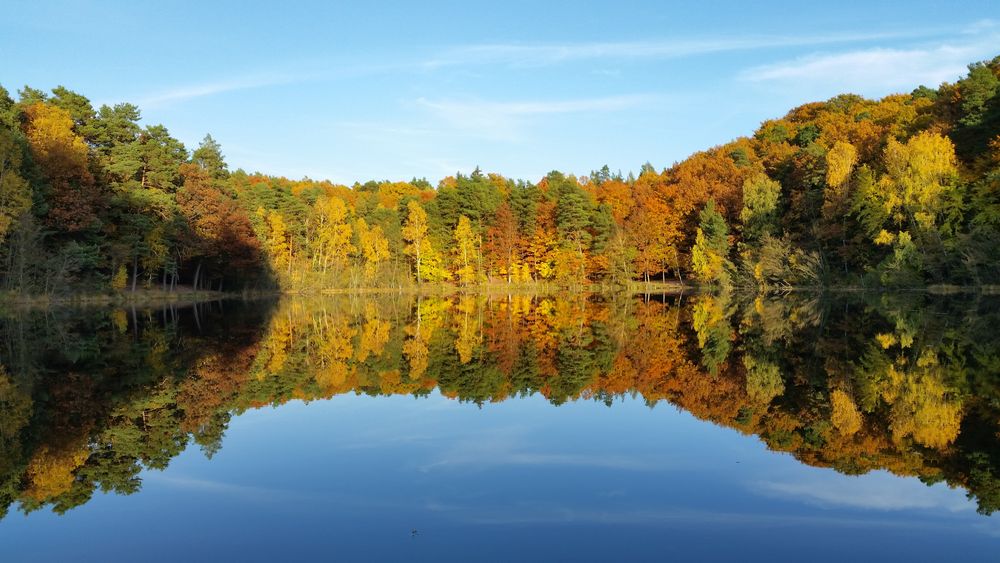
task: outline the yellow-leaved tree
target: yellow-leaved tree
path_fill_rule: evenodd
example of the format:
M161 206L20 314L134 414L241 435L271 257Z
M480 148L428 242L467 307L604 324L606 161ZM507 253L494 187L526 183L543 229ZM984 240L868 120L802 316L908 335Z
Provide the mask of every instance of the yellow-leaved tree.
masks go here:
M317 220L316 233L318 248L315 258L324 273L332 266L340 270L345 266L350 255L354 253L355 249L352 243L352 228L348 220L348 208L341 198L324 196L317 199L314 208Z
M728 229L725 220L720 213L716 210L714 200L709 200L700 214L700 224L696 232L696 242L692 249L692 268L696 279L704 284L727 286L730 281L730 271L733 267L728 259L729 248Z
M852 144L842 141L836 141L833 146L826 154L826 162L827 166L826 179L827 187L835 189L844 186L850 178L858 158L857 150Z
M13 134L0 126L0 241L4 240L13 222L29 209L31 204L31 194L27 181L20 175L23 162L23 153Z
M47 195L48 211L44 219L51 226L71 232L80 231L91 227L98 223L98 210L103 203L100 190L89 167L89 149L85 140L73 130L74 122L69 112L53 105L39 102L28 107L25 112L27 119L26 135L35 162L51 187Z
M914 221L919 227L926 229L934 227L946 206L954 182L957 178L957 161L953 143L947 138L937 133L923 132L913 137L904 145L891 138L884 152L887 174L882 183L888 194L886 204L893 207L893 212L900 215L896 223L903 224Z
M851 436L857 433L862 427L863 421L862 416L851 396L842 390L838 389L834 389L830 394L831 410L831 422L840 434L844 436Z
M936 133L924 132L911 138L904 144L891 138L882 156L887 173L876 181L867 169L861 168L855 207L876 244L891 244L897 241L900 234L918 229L925 231L941 226L942 219L947 223L951 218L946 214L954 198L954 184L957 177L957 162L952 141Z
M426 247L430 245L427 239L427 213L417 201L412 200L407 204L408 214L402 229L402 235L407 244L404 249L404 253L412 257L414 261L414 265L418 284L422 281L423 260L426 253Z
M455 250L456 276L460 282L466 285L475 283L481 280L481 275L479 266L481 262L481 238L474 230L468 217L461 215L454 232Z
M274 211L267 213L268 235L267 247L272 260L274 269L279 272L284 271L291 272L292 258L292 249L291 242L284 219L281 214Z
M359 218L355 226L357 234L359 251L363 259L364 275L367 280L372 280L377 275L380 265L390 257L388 240L383 233L381 226L377 225L369 227L367 223L363 218Z
M440 254L433 246L428 236L428 228L427 213L417 201L412 200L407 204L408 216L402 228L403 239L408 243L403 252L413 258L416 275L418 284L424 281L436 282L450 279L450 274L444 266L443 260Z

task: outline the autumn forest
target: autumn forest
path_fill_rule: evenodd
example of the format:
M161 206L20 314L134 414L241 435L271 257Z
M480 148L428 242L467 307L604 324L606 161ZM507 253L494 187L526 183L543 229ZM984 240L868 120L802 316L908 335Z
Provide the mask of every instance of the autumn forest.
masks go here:
M695 154L662 170L646 163L636 175L602 168L582 177L555 171L534 183L476 169L439 180L373 181L347 186L307 179L297 180L229 169L221 146L209 135L191 152L162 125L140 125L140 108L126 103L95 109L85 96L59 86L48 93L25 86L15 100L0 87L0 284L9 295L27 295L192 288L226 291L317 291L336 288L402 287L428 283L467 286L506 284L626 287L636 283L665 282L770 290L793 287L912 287L996 284L1000 273L1000 58L970 65L968 75L956 82L873 100L847 94L794 108L784 117L764 122L754 134Z

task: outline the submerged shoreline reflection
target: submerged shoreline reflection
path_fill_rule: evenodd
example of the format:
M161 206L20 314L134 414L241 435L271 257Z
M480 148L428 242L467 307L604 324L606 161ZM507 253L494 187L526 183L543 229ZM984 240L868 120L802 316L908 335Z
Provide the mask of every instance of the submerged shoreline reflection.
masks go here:
M68 311L26 314L0 320L0 511L16 506L27 512L47 506L60 513L87 502L96 491L132 494L140 490L142 469L163 469L193 442L210 457L221 449L230 418L260 406L327 399L342 394L425 396L436 390L445 397L479 405L538 394L554 405L590 399L612 406L620 397L639 397L652 407L663 400L707 421L759 438L771 450L791 453L800 462L850 475L878 470L964 488L984 515L1000 509L1000 345L992 335L1000 315L994 298L981 296L935 297L897 294L827 297L794 294L771 299L727 294L661 298L562 296L343 297L202 305L182 311ZM798 489L760 485L769 494L811 496Z

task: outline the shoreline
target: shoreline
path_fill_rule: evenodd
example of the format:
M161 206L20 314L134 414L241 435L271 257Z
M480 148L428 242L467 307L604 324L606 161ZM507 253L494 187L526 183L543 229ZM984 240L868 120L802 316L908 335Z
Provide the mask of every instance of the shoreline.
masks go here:
M186 290L170 292L159 290L138 290L134 292L129 291L110 293L83 293L63 295L34 295L0 294L0 308L27 309L60 306L86 307L91 306L103 307L110 306L141 306L180 305L184 306L236 297L240 295L214 291L196 291Z
M263 299L289 297L312 297L354 295L415 295L438 296L467 295L554 295L571 293L647 295L683 295L706 292L753 293L760 295L778 295L790 293L868 294L877 293L922 293L941 296L963 294L1000 295L1000 285L990 284L972 286L939 284L922 287L897 288L852 286L800 287L777 288L769 291L761 291L755 288L733 287L723 289L678 282L637 282L623 286L595 284L565 286L554 284L484 284L465 286L446 284L431 284L390 287L328 288L320 289L228 292L208 291L193 291L187 288L171 292L159 290L142 290L111 293L84 293L54 296L36 295L0 294L0 307L21 309L57 306L133 306L188 305L225 299Z

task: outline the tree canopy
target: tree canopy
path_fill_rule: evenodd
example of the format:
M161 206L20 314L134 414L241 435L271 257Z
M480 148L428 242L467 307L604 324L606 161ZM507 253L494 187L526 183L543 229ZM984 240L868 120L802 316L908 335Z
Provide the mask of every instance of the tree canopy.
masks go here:
M754 134L699 152L663 170L644 162L638 175L613 173L606 165L584 177L554 170L534 183L476 169L439 180L370 181L349 186L309 179L295 180L229 169L221 143L209 134L190 152L161 125L143 125L139 107L125 103L94 109L87 98L61 86L48 93L25 86L16 100L0 87L0 281L7 290L31 294L163 286L297 291L357 287L399 287L413 283L615 285L671 279L762 288L799 285L925 286L931 284L985 284L1000 281L1000 264L994 260L1000 241L1000 58L970 65L968 75L957 82L874 100L847 94L797 107L781 118L765 121Z

